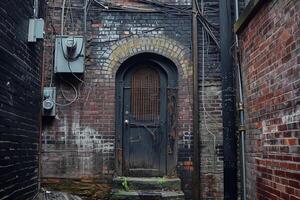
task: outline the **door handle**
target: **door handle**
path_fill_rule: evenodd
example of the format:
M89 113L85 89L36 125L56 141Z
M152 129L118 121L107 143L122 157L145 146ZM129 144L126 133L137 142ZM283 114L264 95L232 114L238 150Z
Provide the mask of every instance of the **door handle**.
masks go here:
M129 120L125 119L127 120L124 120L125 127L126 126L130 125L129 124Z

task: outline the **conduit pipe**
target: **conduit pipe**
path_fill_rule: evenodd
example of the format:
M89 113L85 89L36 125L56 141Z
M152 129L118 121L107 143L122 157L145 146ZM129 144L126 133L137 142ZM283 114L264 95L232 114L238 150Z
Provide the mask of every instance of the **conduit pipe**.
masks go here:
M65 35L64 34L64 20L65 6L66 0L63 0L62 6L61 21L61 36Z
M231 48L233 41L232 23L231 4L231 0L219 0L220 16L220 27L221 49L221 66L222 88L222 101L223 135L224 161L224 200L237 200L237 146L236 142L235 109L235 89L234 80L235 82L233 59L231 53Z
M87 31L87 14L88 10L89 0L85 0L84 11L84 31L85 35Z
M239 59L239 43L238 36L237 34L235 35L236 59L237 71L238 75L239 103L238 111L239 111L240 124L239 128L241 147L241 172L242 180L241 184L242 192L242 200L246 200L247 196L245 195L247 194L246 189L246 172L245 151L245 128L244 107L244 97L242 79L242 73L240 64ZM239 17L239 7L238 0L235 0L235 20L237 21Z
M192 3L192 49L193 71L193 133L194 141L193 139L194 149L193 170L193 176L192 178L193 186L192 190L193 200L199 200L200 198L200 169L199 148L199 113L198 80L198 31L197 12L196 1L198 0L193 0Z

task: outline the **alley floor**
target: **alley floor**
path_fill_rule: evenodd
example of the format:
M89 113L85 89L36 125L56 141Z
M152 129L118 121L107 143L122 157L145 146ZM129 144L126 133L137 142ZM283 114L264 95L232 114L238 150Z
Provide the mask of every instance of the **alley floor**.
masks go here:
M79 197L74 195L66 194L68 193L58 192L48 191L45 191L41 192L37 200L83 200Z

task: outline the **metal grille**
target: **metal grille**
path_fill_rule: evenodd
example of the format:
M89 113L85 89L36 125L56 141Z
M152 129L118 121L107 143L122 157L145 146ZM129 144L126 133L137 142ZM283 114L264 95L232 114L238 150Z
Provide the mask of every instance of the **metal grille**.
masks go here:
M131 112L134 119L140 121L154 121L159 120L160 112L160 77L158 72L153 69L144 67L137 70L133 75L131 84Z

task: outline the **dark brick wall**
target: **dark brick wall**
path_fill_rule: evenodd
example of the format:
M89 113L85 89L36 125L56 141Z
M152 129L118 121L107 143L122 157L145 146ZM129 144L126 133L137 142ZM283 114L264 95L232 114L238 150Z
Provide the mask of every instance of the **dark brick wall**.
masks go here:
M38 188L38 146L40 103L40 88L41 80L40 76L42 61L42 41L31 44L27 43L29 18L33 16L33 1L5 0L0 2L0 200L21 200L32 199L37 192Z
M199 24L198 28L199 34L198 38L199 52L199 96L200 136L200 157L201 161L200 170L201 179L200 192L202 198L206 199L210 198L215 199L223 199L223 166L222 155L217 153L217 149L222 149L223 143L222 114L221 84L220 63L220 51L216 44L202 28L201 22ZM204 15L213 26L212 31L219 41L219 1L211 0L206 0L204 4ZM204 69L204 77L202 75Z
M148 51L164 55L178 62L179 71L179 85L178 108L179 112L178 127L178 172L183 181L182 185L187 199L191 199L191 179L193 167L193 144L191 99L192 95L191 32L191 15L175 15L176 11L168 12L132 12L103 10L98 4L92 4L88 13L87 28L87 47L86 70L84 77L85 84L73 82L80 92L80 98L69 107L57 107L57 116L53 121L45 121L43 128L43 175L45 182L58 184L60 178L79 179L97 182L109 182L114 172L115 108L115 74L118 63L124 61L125 58L138 52ZM218 49L212 40L207 41L205 35L205 78L204 93L202 93L202 85L198 86L201 97L205 92L206 126L203 122L204 110L200 101L201 149L201 189L203 198L211 198L222 199L223 192L222 179L223 164L221 158L217 156L213 143L212 135L216 135L215 146L222 146L221 89ZM47 31L47 39L45 43L46 51L50 53L53 49L54 34L59 34L61 8L61 1L49 2L49 9ZM73 30L71 23L72 19L70 13L67 17L65 33L74 34L83 34L83 3L79 0L72 0L72 15L75 26ZM205 15L215 27L214 32L218 38L218 27L219 13L217 0L210 0L205 3ZM53 83L58 89L57 99L59 103L67 103L62 96L62 89L70 99L75 93L58 77L53 77ZM185 9L184 13L190 12L191 0L185 1L159 1L161 2L176 5L175 9ZM46 60L46 85L50 85L52 68L50 55ZM146 6L130 1L112 1L120 5L142 7ZM199 25L199 50L200 66L202 66L202 39L201 25ZM160 8L147 5L147 8ZM202 77L200 73L199 78L201 83Z
M300 16L300 1L287 0L279 1L274 0L264 4L246 27L239 35L241 43L242 65L244 81L246 117L246 126L247 132L246 137L247 181L248 199L300 199L300 178L299 174L300 164L300 147L299 143L300 135L300 103L299 99L300 93L300 39L300 26L299 22Z

